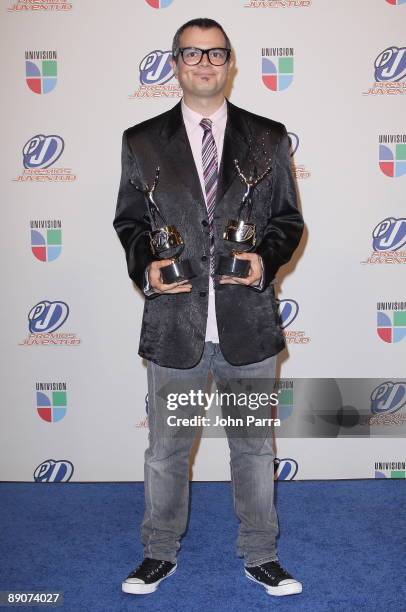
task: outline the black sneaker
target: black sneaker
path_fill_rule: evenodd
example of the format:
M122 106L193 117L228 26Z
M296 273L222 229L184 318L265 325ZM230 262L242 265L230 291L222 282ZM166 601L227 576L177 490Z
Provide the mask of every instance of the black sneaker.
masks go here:
M122 588L123 592L133 594L146 594L154 592L157 588L161 581L173 574L176 570L177 564L162 560L153 559L146 557L140 565L132 571L122 584Z
M302 584L293 578L294 577L281 567L278 561L270 561L254 567L245 567L245 571L246 577L255 582L264 586L268 594L277 596L281 596L302 593Z

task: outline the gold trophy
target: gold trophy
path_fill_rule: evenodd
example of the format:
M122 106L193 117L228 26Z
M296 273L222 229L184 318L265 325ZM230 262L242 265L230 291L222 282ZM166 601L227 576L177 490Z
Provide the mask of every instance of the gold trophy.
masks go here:
M158 165L156 169L156 174L152 185L145 185L142 191L146 196L149 215L152 229L149 233L151 249L154 255L160 259L172 259L172 263L166 266L160 268L163 283L169 284L193 278L195 275L189 260L179 261L179 257L184 249L184 242L182 236L174 225L169 225L154 199L154 193L159 179L160 169ZM142 190L139 186L135 185L137 189Z
M256 228L255 224L250 222L253 205L253 195L255 188L271 170L270 159L266 169L261 175L257 176L257 170L255 166L252 173L248 178L244 175L240 168L238 160L235 159L234 162L238 175L246 187L239 209L237 219L229 219L223 233L223 237L231 251L229 255L220 255L215 274L221 275L234 276L244 278L248 276L250 267L250 262L246 260L237 259L236 254L240 252L248 252L254 249L256 242Z

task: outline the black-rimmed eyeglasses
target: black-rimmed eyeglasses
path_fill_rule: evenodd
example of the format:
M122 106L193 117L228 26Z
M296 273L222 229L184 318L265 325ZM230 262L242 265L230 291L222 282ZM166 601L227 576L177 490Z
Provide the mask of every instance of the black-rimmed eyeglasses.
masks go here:
M206 54L210 63L215 66L222 66L228 61L231 53L231 49L225 48L220 48L202 49L194 47L186 47L184 48L179 48L177 55L180 53L185 64L192 66L200 63L204 55Z

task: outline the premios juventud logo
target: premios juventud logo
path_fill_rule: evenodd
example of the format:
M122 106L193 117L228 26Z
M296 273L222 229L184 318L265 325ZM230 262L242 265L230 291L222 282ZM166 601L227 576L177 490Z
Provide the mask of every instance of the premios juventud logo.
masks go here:
M266 8L271 9L298 8L309 8L312 4L312 0L244 0L243 6L246 8L262 9Z
M295 155L299 149L300 141L299 137L296 133L292 132L288 132L288 136L290 144L290 155L292 159L292 169L296 179L305 179L310 178L311 174L310 170L308 170L304 164L296 162Z
M406 47L393 45L381 50L376 57L373 63L373 71L374 83L370 86L368 90L364 91L363 95L406 95Z
M370 426L393 426L405 428L406 420L406 415L405 411L406 403L406 382L401 380L394 381L388 380L381 383L372 390L370 397L370 410L371 414L367 419Z
M376 224L371 233L371 243L372 251L368 258L360 263L370 265L383 264L387 265L396 264L406 264L406 218L386 217Z
M291 344L308 344L311 339L304 330L286 329L297 319L299 312L299 303L292 299L279 300L279 321L284 334L286 343Z
M274 479L279 481L284 480L293 480L298 472L298 464L296 460L292 458L279 458L275 457L274 462Z
M369 398L367 399L369 411L359 416L359 423L370 427L383 426L387 429L393 427L404 428L406 424L406 415L405 411L406 403L406 382L403 380L383 380L370 391ZM399 429L399 436L402 437Z
M74 333L65 330L60 330L65 324L68 319L70 311L67 303L60 300L43 300L33 305L28 312L28 336L18 345L22 346L76 346L81 343L81 339Z
M76 180L76 175L72 172L72 168L66 166L61 164L60 160L65 150L65 142L61 136L54 134L37 134L30 137L26 143L22 146L22 159L23 171L12 181L19 182L71 182Z
M73 2L67 2L64 0L15 0L10 2L10 4L7 8L8 11L22 13L33 12L37 13L66 12L73 10Z
M34 471L34 482L68 482L72 477L74 470L73 464L69 460L63 459L56 460L54 459L48 459L41 462Z
M128 98L133 99L175 98L182 98L183 92L174 74L171 63L171 58L172 54L171 50L165 50L155 49L145 54L139 62L138 71L139 76L138 79L139 83L137 88Z

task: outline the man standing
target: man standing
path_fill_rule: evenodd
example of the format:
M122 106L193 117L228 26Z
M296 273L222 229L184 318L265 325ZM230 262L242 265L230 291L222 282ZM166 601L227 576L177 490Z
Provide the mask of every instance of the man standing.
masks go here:
M145 513L141 528L141 539L144 546L144 561L122 582L123 591L134 594L151 593L176 570L176 557L187 522L189 483L189 455L194 437L193 433L174 435L163 415L165 407L157 391L174 383L198 390L204 388L209 371L218 383L232 379L274 379L276 355L286 346L279 322L273 282L277 269L290 259L299 242L303 229L303 219L298 209L295 188L290 166L289 141L284 125L238 108L225 99L224 92L233 62L230 42L221 25L210 19L195 19L183 25L175 34L172 52L173 69L183 91L183 99L171 110L126 130L123 135L121 180L114 226L125 250L129 275L146 297L138 354L147 360L149 404L149 446L145 454ZM280 566L276 549L278 523L273 496L274 453L271 433L265 434L263 438L233 437L227 429L235 509L240 521L236 552L244 559L246 577L263 586L271 595L285 595L302 592L302 585ZM260 174L271 162L271 170L256 189L251 219L256 225L257 238L255 252L237 254L237 258L249 261L249 275L245 278L215 275L214 271L220 255L227 253L222 236L227 220L236 218L244 189L233 162L237 159L243 175L253 174L253 158ZM154 197L169 224L176 226L183 238L185 246L181 259L189 259L195 273L194 277L179 283L163 284L160 269L172 260L157 260L151 249L149 238L151 226L144 189L153 179L159 165L160 174ZM196 406L188 405L187 416L199 413Z

